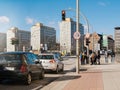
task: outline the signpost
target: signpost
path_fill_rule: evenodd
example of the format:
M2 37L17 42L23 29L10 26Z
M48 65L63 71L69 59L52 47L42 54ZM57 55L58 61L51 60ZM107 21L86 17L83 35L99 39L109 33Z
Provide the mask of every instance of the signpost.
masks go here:
M81 36L79 32L77 31L76 31L73 36L75 40L76 40L80 39L80 35Z

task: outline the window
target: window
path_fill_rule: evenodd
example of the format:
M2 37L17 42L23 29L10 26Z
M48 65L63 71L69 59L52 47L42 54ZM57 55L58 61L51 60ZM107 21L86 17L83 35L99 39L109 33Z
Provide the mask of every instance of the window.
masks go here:
M39 58L42 59L54 59L54 56L52 55L40 55Z
M27 56L28 60L26 61L30 64L33 64L34 63L33 60L34 62L32 54L28 53Z

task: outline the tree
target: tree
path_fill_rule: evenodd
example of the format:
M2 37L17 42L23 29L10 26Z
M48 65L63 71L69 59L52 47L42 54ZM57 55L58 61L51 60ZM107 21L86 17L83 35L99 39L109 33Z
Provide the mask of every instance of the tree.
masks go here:
M19 44L19 40L16 38L11 38L11 43L12 45L16 45Z

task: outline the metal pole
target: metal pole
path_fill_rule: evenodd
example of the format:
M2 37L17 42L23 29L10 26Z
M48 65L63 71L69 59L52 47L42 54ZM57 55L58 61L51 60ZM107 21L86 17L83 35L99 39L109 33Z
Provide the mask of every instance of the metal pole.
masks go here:
M79 70L80 66L79 61L79 39L76 39L76 73L79 74ZM79 32L79 0L76 0L76 32Z

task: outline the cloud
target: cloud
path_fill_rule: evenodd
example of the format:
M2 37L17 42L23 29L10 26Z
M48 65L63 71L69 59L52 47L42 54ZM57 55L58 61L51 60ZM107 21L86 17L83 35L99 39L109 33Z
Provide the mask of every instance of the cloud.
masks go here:
M34 20L34 19L27 17L26 19L26 23L29 24L33 24Z
M109 3L111 2L98 2L98 5L105 7L111 4Z
M97 3L101 6L105 6L103 7L107 6L107 3L103 2L99 2Z
M0 16L0 23L9 23L10 21L10 19L6 16Z

